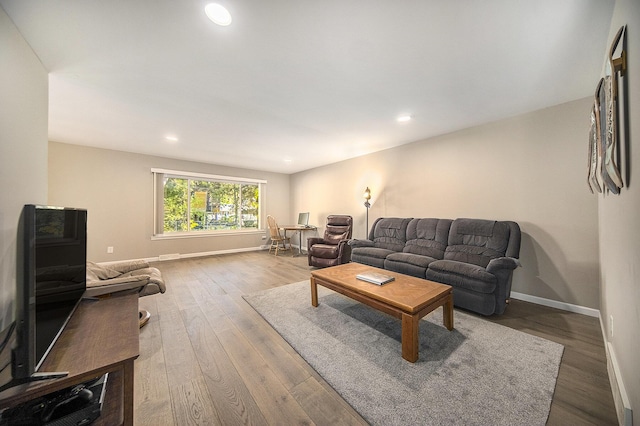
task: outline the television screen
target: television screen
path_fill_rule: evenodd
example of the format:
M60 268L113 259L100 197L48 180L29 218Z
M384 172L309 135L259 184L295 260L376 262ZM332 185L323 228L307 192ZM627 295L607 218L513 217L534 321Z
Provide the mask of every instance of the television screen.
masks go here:
M17 338L17 346L14 352L14 378L21 379L27 378L37 371L81 299L86 287L86 230L87 210L29 205L25 205L18 230L23 234L19 238L18 266L16 326Z

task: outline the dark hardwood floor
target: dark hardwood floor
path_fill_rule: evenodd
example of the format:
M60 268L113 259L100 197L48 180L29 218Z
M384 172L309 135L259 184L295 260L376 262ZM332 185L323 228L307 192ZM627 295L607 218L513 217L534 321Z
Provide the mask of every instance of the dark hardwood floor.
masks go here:
M366 425L365 421L241 298L245 294L308 279L310 270L305 257L292 257L286 254L276 257L264 251L205 257L156 263L167 283L167 293L140 298L140 308L152 312L151 320L140 332L140 355L135 364L135 425L230 425L237 424L270 425L316 424L321 425ZM604 347L598 319L525 302L513 300L504 315L488 318L494 322L561 343L565 348L549 418L548 425L616 425L617 421L607 373Z

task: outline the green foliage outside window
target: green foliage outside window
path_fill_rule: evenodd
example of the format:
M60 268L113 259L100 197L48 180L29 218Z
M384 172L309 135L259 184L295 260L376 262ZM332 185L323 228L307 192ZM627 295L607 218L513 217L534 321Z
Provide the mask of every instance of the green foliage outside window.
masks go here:
M164 183L164 232L208 231L225 230L258 229L259 197L259 185L250 183L233 183L172 177L166 177Z
M166 178L164 185L164 232L179 232L187 230L187 200L188 180L177 178Z

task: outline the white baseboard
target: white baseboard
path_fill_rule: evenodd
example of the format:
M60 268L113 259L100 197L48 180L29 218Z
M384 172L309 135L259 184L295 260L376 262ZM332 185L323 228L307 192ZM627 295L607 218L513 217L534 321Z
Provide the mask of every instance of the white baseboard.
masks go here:
M633 414L623 381L613 347L610 342L606 342L606 348L607 368L618 419L618 421L621 426L633 426Z
M184 254L176 253L159 255L158 257L145 258L146 261L151 262L164 261L208 256L226 254L238 253L243 252L258 251L268 249L269 245L261 245L263 246L234 249L203 252L191 253Z
M555 308L567 311L594 317L600 318L600 310L586 307L539 297L511 291L511 298L525 301L541 305Z
M622 426L633 426L633 414L619 368L612 345L607 341L606 334L605 322L601 316L599 310L595 309L525 294L516 292L511 292L512 298L546 306L599 318L602 336L605 343L605 349L607 361L607 369L615 405L619 424Z
M143 260L149 262L158 262L183 259L216 255L225 254L266 250L270 247L267 245L261 245L263 246L245 248L213 251L183 254L177 253L163 254L156 257L141 258L135 259L123 259L115 261L97 262L102 265L107 265L120 263L126 261Z

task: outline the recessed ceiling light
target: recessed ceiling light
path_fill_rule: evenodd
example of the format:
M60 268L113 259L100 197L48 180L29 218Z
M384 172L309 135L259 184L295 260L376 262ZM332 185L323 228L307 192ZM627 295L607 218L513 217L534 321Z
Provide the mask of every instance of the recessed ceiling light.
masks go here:
M287 164L288 164L292 163L292 159L290 158L284 158L283 161Z
M407 122L411 120L412 118L412 116L410 115L401 115L403 116L399 116L397 119L398 122Z
M177 142L179 140L176 136L170 135L166 136L165 135L165 139L168 141L173 142Z
M208 18L215 23L222 26L227 26L231 24L232 18L229 12L226 8L221 5L214 3L210 3L205 8L205 12Z

